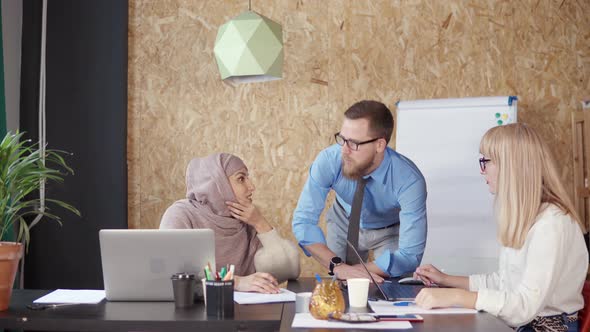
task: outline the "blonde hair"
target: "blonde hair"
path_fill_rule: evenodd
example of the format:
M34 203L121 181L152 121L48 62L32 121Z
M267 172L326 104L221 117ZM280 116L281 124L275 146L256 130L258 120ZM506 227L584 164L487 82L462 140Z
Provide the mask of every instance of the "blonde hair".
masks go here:
M585 228L576 212L568 194L560 180L555 164L548 147L535 130L522 123L493 127L485 133L480 144L480 152L497 166L498 172L495 205L498 223L498 237L501 245L519 250L523 245L529 230L534 224L539 213L545 208L546 204L554 204L578 223L584 233Z

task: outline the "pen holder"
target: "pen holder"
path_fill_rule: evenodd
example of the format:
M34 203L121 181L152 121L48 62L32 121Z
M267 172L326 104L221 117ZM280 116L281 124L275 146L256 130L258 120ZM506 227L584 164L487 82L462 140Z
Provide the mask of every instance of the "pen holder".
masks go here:
M205 285L206 289L205 293L206 299L207 315L219 318L230 318L234 316L234 301L233 297L234 287L234 283L233 279L228 281L205 281Z

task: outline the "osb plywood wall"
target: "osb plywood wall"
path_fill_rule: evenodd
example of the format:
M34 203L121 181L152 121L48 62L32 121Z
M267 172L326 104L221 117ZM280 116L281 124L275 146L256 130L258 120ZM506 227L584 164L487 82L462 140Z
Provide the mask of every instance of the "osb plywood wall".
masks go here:
M318 152L332 143L332 135L339 130L343 110L360 99L378 99L394 109L396 100L505 95L517 95L519 99L519 119L538 129L549 142L560 164L562 179L572 188L571 114L590 90L590 4L587 0L575 1L392 1L254 0L252 9L282 24L285 47L284 79L268 83L231 86L220 80L213 54L213 48L218 26L247 9L248 1L132 1L129 10L129 112L128 116L129 226L133 228L157 228L163 211L174 201L183 197L185 166L192 157L223 151L240 155L249 166L257 187L255 201L272 224L286 237L292 239L290 221L310 164ZM303 275L320 270L313 260L302 257Z

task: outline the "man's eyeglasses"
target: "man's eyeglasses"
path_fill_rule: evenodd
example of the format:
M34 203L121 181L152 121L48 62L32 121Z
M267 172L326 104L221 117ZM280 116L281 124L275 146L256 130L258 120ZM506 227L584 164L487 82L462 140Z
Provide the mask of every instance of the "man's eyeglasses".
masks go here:
M485 172L486 168L486 164L492 160L482 157L480 158L479 159L479 163L481 172Z
M382 137L378 137L370 140L360 142L353 140L344 138L339 132L335 134L334 135L337 144L341 145L339 146L344 146L345 143L351 150L358 151L359 146L365 144L369 143L374 142L380 139Z

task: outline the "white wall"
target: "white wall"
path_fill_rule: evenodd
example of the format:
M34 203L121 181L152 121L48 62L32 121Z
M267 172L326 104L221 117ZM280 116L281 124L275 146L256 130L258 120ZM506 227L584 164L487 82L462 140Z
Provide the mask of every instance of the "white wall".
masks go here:
M22 21L22 1L18 0L1 0L2 10L2 32L5 84L6 115L7 117L7 130L14 131L19 128L20 85L21 51Z

